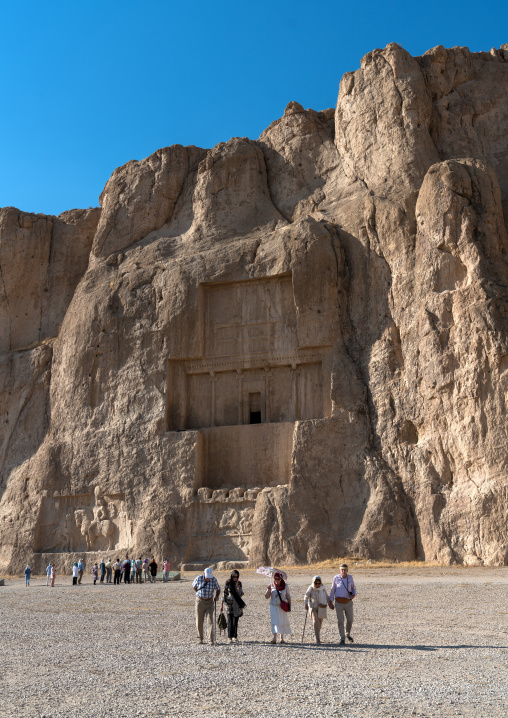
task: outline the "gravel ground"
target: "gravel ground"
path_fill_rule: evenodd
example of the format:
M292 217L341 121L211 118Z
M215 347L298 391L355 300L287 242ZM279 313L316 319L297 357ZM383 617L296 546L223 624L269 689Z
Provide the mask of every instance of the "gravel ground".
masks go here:
M72 587L70 578L57 577L55 588L45 587L45 577L35 577L27 589L23 579L9 579L0 591L1 612L0 715L16 717L79 718L106 716L263 716L377 718L387 716L472 716L508 716L508 569L473 568L467 569L357 569L352 572L359 590L355 603L354 644L339 648L335 613L329 611L322 633L324 644L316 647L308 621L305 639L301 642L304 617L302 596L311 579L310 571L290 570L288 579L293 599L291 643L271 646L269 606L263 595L267 579L248 570L241 573L247 606L239 627L240 644L228 646L223 636L216 647L197 644L194 622L192 575L178 583L150 585L94 585L88 575L84 586ZM322 572L325 585L329 590L333 574ZM227 576L217 574L222 586Z

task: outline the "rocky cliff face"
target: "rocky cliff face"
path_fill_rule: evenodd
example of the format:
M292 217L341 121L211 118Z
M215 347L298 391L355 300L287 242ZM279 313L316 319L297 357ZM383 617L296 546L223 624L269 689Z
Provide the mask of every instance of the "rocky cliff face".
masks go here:
M363 58L361 68L341 79L337 108L315 113L294 103L255 141L237 137L212 149L174 146L115 170L101 196L101 209L69 212L57 218L4 209L0 215L0 328L2 422L0 432L0 570L16 571L27 558L37 564L56 552L63 563L84 550L166 554L175 562L302 562L355 553L365 557L500 565L508 563L508 508L506 398L508 387L508 45L486 54L438 47L415 59L394 43Z

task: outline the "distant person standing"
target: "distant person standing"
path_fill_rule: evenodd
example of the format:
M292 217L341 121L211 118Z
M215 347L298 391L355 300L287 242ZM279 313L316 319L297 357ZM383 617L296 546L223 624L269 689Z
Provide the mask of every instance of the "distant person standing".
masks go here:
M56 573L55 565L53 564L52 563L51 570L51 587L54 587L55 583Z
M119 558L117 558L113 565L114 577L114 584L120 584L121 580L122 569L122 565Z
M112 581L112 564L110 559L109 558L105 565L106 567L106 583L111 583Z
M78 563L78 579L77 583L81 585L84 569L84 564L81 558Z
M356 595L356 588L352 576L348 575L348 567L345 563L340 566L340 573L334 577L329 598L329 605L330 609L334 610L334 599L340 638L340 645L344 645L346 636L351 643L354 640L351 635L351 630L353 622L353 600ZM344 614L346 618L346 629L344 632Z
M142 583L142 561L140 557L135 561L136 582L137 583Z
M103 557L103 559L102 559L99 567L100 569L100 582L103 584L106 573L106 564Z
M27 565L24 572L25 576L25 586L29 586L30 584L30 579L32 570L31 569L28 563Z
M220 587L217 580L213 575L212 568L206 568L203 574L197 576L193 583L193 588L196 593L195 614L199 643L203 644L203 625L206 616L209 626L209 637L210 643L212 643L215 629L213 613L214 603L219 599L220 591Z
M46 569L46 573L47 577L46 586L50 586L49 585L51 581L51 575L52 563L50 562L47 567Z
M92 576L94 585L96 585L96 583L98 579L99 568L97 562L95 562L92 568Z
M142 566L144 578L145 583L149 582L150 571L149 566L149 562L148 558L145 558L143 562L143 566Z
M73 585L77 585L79 571L78 564L77 562L74 562L72 567Z
M152 583L156 583L158 566L156 562L154 557L153 556L152 560L149 565L150 575L150 582Z
M124 583L126 584L130 583L130 579L131 565L130 559L127 556L123 563L124 579Z
M163 582L167 582L169 581L169 577L171 566L171 565L167 558L165 558L163 564L163 572L164 570L163 577Z

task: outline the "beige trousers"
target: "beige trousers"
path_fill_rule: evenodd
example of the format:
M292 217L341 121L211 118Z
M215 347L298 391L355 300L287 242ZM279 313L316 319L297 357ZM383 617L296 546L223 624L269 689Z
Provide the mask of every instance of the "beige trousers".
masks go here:
M320 642L320 632L322 627L323 619L318 617L318 608L312 608L312 619L315 636L317 642Z
M199 638L203 640L203 627L205 616L207 617L208 625L208 633L210 642L214 641L213 640L214 622L213 618L214 602L213 598L209 600L206 600L196 597L195 609L196 623Z
M347 603L340 603L335 600L335 608L337 616L338 627L340 636L341 639L345 639L345 633L349 635L352 627L354 614L353 613L353 601L351 600ZM346 617L346 631L344 631L344 614Z

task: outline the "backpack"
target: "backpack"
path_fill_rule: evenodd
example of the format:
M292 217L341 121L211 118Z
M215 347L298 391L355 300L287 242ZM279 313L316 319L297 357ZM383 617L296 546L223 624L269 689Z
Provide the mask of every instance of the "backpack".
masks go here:
M223 612L222 609L217 620L217 625L219 629L220 633L222 633L222 631L226 631L227 627L227 620Z

